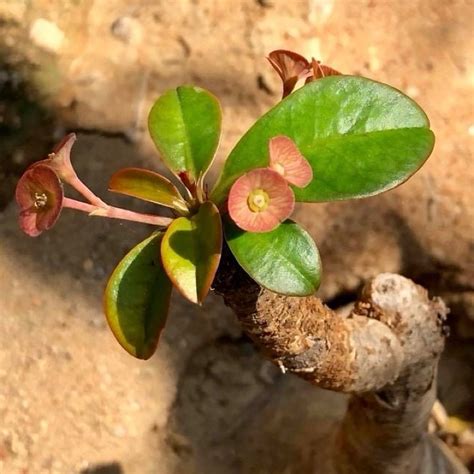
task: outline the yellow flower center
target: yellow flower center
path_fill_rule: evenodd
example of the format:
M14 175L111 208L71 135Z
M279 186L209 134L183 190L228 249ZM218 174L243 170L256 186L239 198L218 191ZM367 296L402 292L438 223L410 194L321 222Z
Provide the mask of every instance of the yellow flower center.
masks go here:
M34 205L37 209L44 208L42 207L46 206L48 199L46 194L44 193L40 193L36 192L34 195L35 200Z
M269 200L269 196L264 190L260 189L254 189L249 195L247 200L249 208L252 212L261 212L265 210L268 206Z

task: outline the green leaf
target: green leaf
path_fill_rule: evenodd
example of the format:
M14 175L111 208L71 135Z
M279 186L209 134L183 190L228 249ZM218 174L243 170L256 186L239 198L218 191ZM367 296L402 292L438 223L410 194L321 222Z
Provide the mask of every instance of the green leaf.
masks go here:
M425 114L415 102L394 88L362 77L346 76L331 76L312 82L290 95L257 121L237 144L226 161L223 171L212 194L212 200L218 204L225 199L230 187L239 176L251 169L268 165L268 141L276 135L286 135L294 141L313 168L313 181L303 189L294 188L296 199L300 201L313 202L366 197L393 188L406 180L419 169L430 154L434 144L434 135L429 129L429 123Z
M165 206L170 207L182 212L187 212L188 208L184 200L175 186L169 180L155 172L149 170L136 168L126 168L120 170L113 174L109 182L109 190L115 192L127 195Z
M165 324L169 307L172 285L162 267L159 256L159 246L162 239L162 233L152 235L133 248L121 261L113 272L106 286L104 297L104 307L108 323L115 337L125 350L132 355L141 359L149 359L155 351L160 334Z
M148 122L150 134L165 163L176 175L181 176L186 173L188 178L195 182L200 174L204 174L210 165L216 151L220 135L221 119L221 110L218 100L207 91L198 87L188 86L182 86L166 92L156 101L150 112Z
M266 288L277 293L296 296L305 296L313 294L319 287L321 275L321 264L318 250L311 236L297 224L288 219L272 231L265 233L253 233L244 231L238 228L228 216L224 222L225 238L233 254L240 265L257 283Z
M166 272L173 283L183 296L195 303L202 303L209 290L219 263L222 246L222 229L220 216L215 204L206 201L199 209L198 213L191 218L183 217L174 220L167 230L162 240L161 249L162 260Z

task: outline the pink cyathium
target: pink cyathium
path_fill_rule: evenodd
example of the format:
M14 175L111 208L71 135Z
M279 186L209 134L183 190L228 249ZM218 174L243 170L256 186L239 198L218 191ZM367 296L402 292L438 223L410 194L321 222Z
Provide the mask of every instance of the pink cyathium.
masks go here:
M311 63L313 74L306 79L306 83L328 76L341 75L342 73L328 66L323 64L319 61L313 58Z
M60 143L55 146L52 153L49 154L47 158L33 164L32 166L45 165L54 170L61 180L67 182L72 178L76 176L76 174L72 166L70 156L72 147L76 140L76 136L74 133L70 133L62 139Z
M328 76L335 75L340 75L341 73L313 58L311 63L305 58L299 54L288 50L276 50L271 52L267 58L280 77L283 83L283 89L282 98L288 96L294 89L299 81L304 79L306 83Z
M53 169L43 164L37 164L29 169L23 174L18 183L16 189L16 200L20 208L19 224L22 230L30 236L35 237L39 235L44 231L50 229L56 222L63 206L64 193L60 179Z
M291 184L300 187L305 187L310 183L313 177L312 167L301 153L294 142L288 137L280 135L270 139L269 144L270 168L277 172Z
M294 209L295 197L286 180L277 172L268 168L259 168L250 171L236 180L229 193L228 204L229 215L239 228L251 232L267 232L274 229L291 215Z
M299 80L307 78L311 73L311 64L302 56L289 50L275 50L270 53L267 59L279 75L283 83L283 98L290 94Z
M76 134L68 134L55 148L53 153L49 154L47 158L32 164L24 173L17 184L16 193L16 199L20 208L20 227L27 234L34 237L51 228L56 222L62 208L70 208L96 216L133 221L166 227L172 220L171 218L141 213L109 205L96 195L78 177L72 165L70 156L72 147L76 139ZM89 201L85 202L66 197L63 190L63 183L68 184Z

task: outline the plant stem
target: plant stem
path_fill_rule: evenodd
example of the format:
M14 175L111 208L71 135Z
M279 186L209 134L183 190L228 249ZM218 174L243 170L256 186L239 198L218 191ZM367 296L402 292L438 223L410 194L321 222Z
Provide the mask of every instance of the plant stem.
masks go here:
M81 194L92 204L98 207L104 208L109 206L90 190L78 177L75 173L69 177L67 182L75 189Z
M131 221L149 224L157 226L167 226L172 222L172 218L140 213L112 206L105 204L100 206L82 202L77 200L65 197L63 200L63 207L85 212L93 216L98 216Z
M428 299L427 291L400 275L380 274L367 284L349 316L343 317L327 307L317 297L292 297L275 294L258 286L238 265L228 248L224 247L219 269L213 283L214 289L235 312L246 333L281 370L290 372L323 388L353 394L348 412L334 440L328 443L326 457L319 460L317 472L330 474L467 474L467 470L457 465L426 432L429 414L435 399L437 362L444 346L445 332L444 325L448 310L439 298Z

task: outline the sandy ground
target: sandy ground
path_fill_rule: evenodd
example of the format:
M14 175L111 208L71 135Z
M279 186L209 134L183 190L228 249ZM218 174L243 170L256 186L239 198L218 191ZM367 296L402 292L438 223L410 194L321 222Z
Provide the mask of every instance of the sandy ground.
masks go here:
M18 173L29 161L41 158L47 144L67 128L82 129L73 157L81 176L104 198L108 175L126 165L160 168L144 129L147 110L154 97L168 87L192 81L211 90L223 101L224 133L218 159L222 159L253 120L278 100L279 83L263 58L272 48L287 47L320 57L339 70L362 74L395 85L415 98L426 109L438 138L434 155L418 175L397 191L355 203L338 203L298 209L298 220L306 225L320 246L326 272L320 295L336 307L351 300L364 280L381 271L397 271L416 279L447 300L452 307L453 343L442 362L440 396L450 412L469 420L474 418L472 395L474 318L473 275L472 143L473 135L473 1L404 0L399 2L354 0L216 2L212 0L167 2L83 1L39 1L0 0L0 58L9 74L18 74L40 111L28 121L18 110L20 92L1 95L12 115L3 114L0 132L16 130L2 138L0 236L0 474L98 473L151 474L319 473L315 462L332 426L343 415L346 397L316 389L290 376L284 376L254 351L231 314L217 298L210 298L201 310L176 298L157 354L149 362L136 361L122 351L107 328L101 311L101 294L108 274L122 255L148 232L146 228L64 213L55 229L35 240L19 233L11 190ZM64 36L35 36L33 26L40 17L54 23ZM130 205L130 200L115 198L114 202Z

